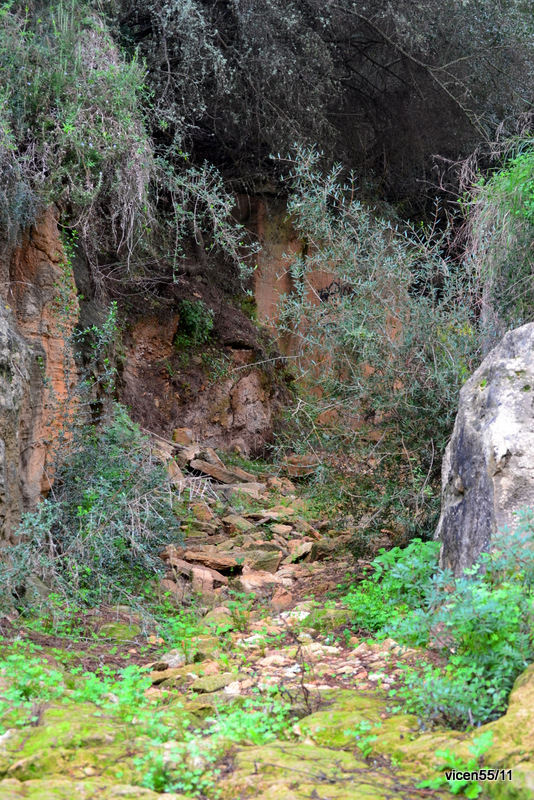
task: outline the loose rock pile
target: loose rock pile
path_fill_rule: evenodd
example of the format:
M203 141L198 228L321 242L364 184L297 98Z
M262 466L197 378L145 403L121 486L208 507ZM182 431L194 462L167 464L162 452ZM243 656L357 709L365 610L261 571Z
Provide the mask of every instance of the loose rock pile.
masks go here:
M173 435L173 442L158 440L156 453L164 460L171 481L178 493L188 489L194 498L190 508L194 519L185 526L183 544L169 545L161 555L168 567L161 588L179 602L186 602L191 592L209 596L224 594L230 582L238 591L268 596L277 610L289 608L293 600L292 591L298 581L312 574L317 578L317 570L310 567L343 549L351 535L329 537L302 518L304 505L297 495L296 487L288 478L267 474L253 475L238 467L225 465L213 449L192 441L191 432L185 429L177 429ZM241 496L254 501L254 510L237 513L231 507L232 500ZM221 515L214 512L223 500L227 510Z
M224 700L225 696L254 695L275 686L284 688L285 692L307 692L313 695L334 689L374 690L379 686L386 688L393 686L401 672L399 660L410 664L421 655L413 649L401 648L392 638L370 644L353 636L345 642L333 630L351 624L350 612L340 607L326 611L313 601L305 601L296 604L292 609L270 617L257 618L254 612L245 629L238 632L229 608L224 606L214 608L204 618L205 629L211 629L212 635L197 636L195 657L189 664L180 650L171 650L149 665L154 689L170 691L177 690L185 696L203 694L201 706ZM223 666L220 660L224 648L233 656L235 669L230 672L228 658ZM244 655L241 664L235 655L240 652Z

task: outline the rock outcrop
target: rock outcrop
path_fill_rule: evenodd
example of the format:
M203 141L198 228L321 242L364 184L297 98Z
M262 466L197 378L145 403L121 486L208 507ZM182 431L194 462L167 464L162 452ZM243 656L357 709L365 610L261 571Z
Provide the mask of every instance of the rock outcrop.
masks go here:
M19 477L20 463L24 455L23 434L24 411L29 399L28 392L32 363L31 353L26 343L17 331L12 313L5 303L0 303L0 542L8 538L24 507L22 487Z
M59 446L62 420L72 407L78 375L67 340L75 327L100 326L106 317L106 308L98 301L82 252L74 254L70 265L59 233L57 208L47 208L16 245L0 246L0 543L9 543L23 511L33 509L54 480L51 465ZM213 345L202 355L177 352L174 341L179 321L176 298L161 303L157 314L143 300L139 314L129 317L127 307L119 310L127 322L121 352L116 354L120 374L119 399L127 405L133 418L147 429L161 433L171 432L176 425L185 425L209 444L247 454L260 451L271 437L275 418L284 401L284 381L269 376L277 370L254 365L264 358L259 334L250 320L225 302L222 293L201 283L207 304L216 309ZM183 296L201 297L193 284L182 287Z
M30 229L19 246L6 249L0 255L0 477L0 542L9 542L22 512L35 506L42 492L48 490L51 473L48 462L60 422L56 403L66 396L75 377L75 371L64 342L76 323L78 309L73 276L67 264L58 229L56 210L52 207L43 214L37 224Z
M215 319L213 336L200 353L200 348L175 346L180 323L179 301L175 298L159 308L158 314L143 310L130 314L123 341L124 355L120 392L122 401L130 409L131 417L145 428L159 435L170 436L173 429L179 426L191 429L195 437L213 447L224 450L233 450L247 456L260 454L272 438L275 422L288 398L286 376L280 363L274 367L264 350L259 332L247 317L226 301L222 293L214 287L193 283L186 288L191 296L200 299L202 290L205 304L213 310Z
M435 537L442 542L441 565L452 568L456 575L475 563L480 553L488 549L495 533L506 526L512 530L517 523L516 512L527 507L534 507L534 324L530 323L507 333L500 344L492 350L461 390L458 412L451 440L446 450L442 471L442 513Z

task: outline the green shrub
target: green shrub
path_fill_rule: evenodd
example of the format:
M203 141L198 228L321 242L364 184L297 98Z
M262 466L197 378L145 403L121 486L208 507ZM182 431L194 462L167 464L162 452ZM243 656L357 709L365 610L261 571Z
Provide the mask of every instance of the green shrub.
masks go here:
M364 631L374 632L383 629L391 619L391 616L399 613L391 606L389 598L380 585L367 581L363 581L359 588L351 591L344 597L344 602L354 615L353 625Z
M149 118L153 99L145 83L147 72L134 49L127 58L114 41L107 21L90 0L37 0L30 14L24 2L6 2L0 9L0 66L3 84L0 93L0 230L13 242L48 204L55 203L63 210L62 222L78 230L85 255L99 284L106 278L101 259L115 261L113 278L142 283L151 265L165 263L167 270L188 269L183 243L188 239L202 270L207 269L209 253L226 260L229 274L248 272L242 257L252 251L243 240L242 228L230 219L235 200L225 189L218 171L209 164L193 167L178 143L182 132L176 131L176 139L156 146L149 133Z
M176 345L191 344L196 345L203 344L210 339L214 325L214 312L201 300L181 300L179 308L180 316L179 331L176 338Z
M20 703L25 704L29 701L39 700L49 700L61 696L64 690L62 673L57 670L46 666L47 662L35 657L29 657L27 653L19 652L13 652L0 662L3 675L9 684L9 688L5 690L4 699L9 700L15 704Z
M412 682L408 695L421 714L427 715L429 702L436 707L441 706L442 721L457 725L485 721L505 711L507 698L516 678L527 666L533 655L530 624L532 600L529 592L519 585L511 583L491 586L482 578L464 576L451 583L451 575L444 572L435 577L433 595L428 610L411 613L387 626L386 632L403 644L430 645L448 659L447 673L441 678L434 673ZM449 700L438 700L440 694Z
M506 204L510 213L523 218L534 224L534 149L532 140L528 140L516 146L516 153L507 159L505 166L490 177L489 181L484 184L488 195L496 200Z
M437 567L437 561L440 544L435 542L423 542L419 539L415 539L404 549L396 547L389 551L381 550L381 554L372 561L374 571L371 579L362 581L357 589L349 592L344 599L345 604L354 612L354 622L361 630L378 631L386 627L404 611L410 608L417 608L424 600L430 586L430 580Z
M521 138L498 143L499 167L477 182L466 195L466 209L468 221L468 236L465 257L466 266L473 274L479 298L481 326L484 330L485 348L488 350L495 345L506 331L531 321L534 317L534 293L532 289L532 243L534 239L534 147L532 137Z
M116 406L107 421L98 429L87 426L60 468L53 496L40 504L36 512L25 515L19 530L20 542L10 550L10 561L0 564L0 574L7 593L13 592L17 595L29 576L36 576L62 597L82 603L94 603L129 598L139 592L142 583L165 571L159 553L166 544L179 538L179 523L172 511L169 494L165 487L169 481L163 466L152 454L147 440L121 407Z
M405 710L418 715L423 720L460 728L492 719L504 712L510 691L517 676L528 666L534 655L533 639L534 599L534 512L526 511L519 515L519 523L515 532L505 531L495 537L491 551L481 555L479 563L456 579L451 572L437 568L439 543L414 540L406 549L394 548L388 552L383 551L372 563L374 574L346 595L345 603L354 612L354 623L358 628L374 632L380 637L389 636L404 646L429 648L445 659L445 668L426 665L422 668L404 667L400 687L390 693L403 700Z
M395 603L403 603L410 607L415 608L421 605L427 596L430 581L436 570L441 543L433 541L424 542L416 537L406 548L395 547L388 551L383 550L372 562L374 569L372 579L375 583L380 581L380 587L389 599Z
M135 59L125 62L121 57L103 21L88 4L79 0L62 0L49 4L39 3L31 14L19 3L4 4L0 18L0 62L2 66L4 149L11 153L20 169L19 194L23 185L33 196L33 204L55 202L71 205L87 244L95 241L89 227L101 228L99 217L104 214L116 246L131 240L138 217L142 216L154 167L152 145L145 132L139 103L145 93L143 69ZM22 227L28 221L18 213ZM11 217L15 209L11 198Z
M427 585L421 606L396 619L383 630L403 644L430 646L448 660L444 674L431 669L421 676L407 672L405 689L400 692L411 709L424 716L461 727L493 718L504 712L509 693L517 676L528 666L534 654L532 634L534 554L532 512L522 515L516 532L505 531L496 538L491 551L482 555L479 563L455 580L449 570L438 570Z
M320 171L318 153L300 148L292 165L292 191L287 209L304 246L298 255L291 254L290 269L294 290L281 299L279 326L283 334L291 337L301 402L292 413L293 424L286 437L294 451L299 438L307 449L347 450L362 463L371 457L375 463L376 493L364 501L373 520L386 508L397 524L416 525L426 534L432 527L438 504L439 457L449 437L455 415L460 387L475 365L480 347L475 314L468 301L471 280L443 259L446 235L437 240L433 231L407 229L403 236L392 223L379 217L356 198L360 195L353 181L344 185L339 164L326 174ZM312 274L331 275L330 287L314 292ZM380 441L370 441L365 434L372 427L381 429Z
M463 729L471 725L483 723L497 716L505 709L509 688L501 690L493 686L489 686L485 675L471 668L463 670L451 668L444 670L428 665L418 669L404 666L399 689L390 690L389 697L402 699L402 712L417 715L422 725L427 728L437 725L443 725L456 729Z

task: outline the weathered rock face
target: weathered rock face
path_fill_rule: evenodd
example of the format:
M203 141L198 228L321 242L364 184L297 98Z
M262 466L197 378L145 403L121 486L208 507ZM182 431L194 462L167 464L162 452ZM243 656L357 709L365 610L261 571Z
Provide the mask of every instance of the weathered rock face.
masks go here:
M24 506L21 482L19 478L20 465L23 455L23 412L28 400L28 390L32 361L30 350L16 329L12 313L4 303L0 303L0 541L7 538L19 518Z
M277 339L277 343L283 353L295 353L298 349L298 337L286 336L280 338L279 332L276 327L280 312L279 306L282 296L291 294L295 289L289 268L291 257L302 250L303 244L288 217L286 203L278 197L276 189L271 196L267 191L262 197L243 195L237 197L236 215L241 223L254 235L261 246L260 251L253 257L257 267L254 272L254 293L258 320L272 329ZM313 271L308 276L310 290L309 298L318 303L318 293L328 289L336 278L335 274L323 271Z
M190 429L194 438L207 445L225 450L234 449L246 455L259 453L271 438L276 415L287 398L282 380L273 369L270 373L263 365L265 358L256 329L235 307L226 304L222 295L217 297L205 290L208 303L217 309L214 346L204 351L204 358L197 352L177 351L174 343L179 323L179 311L170 309L160 315L146 314L131 320L124 337L124 361L122 375L121 400L129 407L132 417L146 429L171 439L174 428L183 427Z
M83 327L101 324L107 314L94 297L94 288L80 256L74 259L73 270L68 266L58 227L58 212L53 206L46 210L17 247L0 245L0 544L9 542L23 510L32 510L53 481L52 456L57 448L64 415L73 413L71 400L78 377L67 340L76 323ZM204 362L198 353L177 352L174 342L180 320L177 303L166 300L156 314L149 304L128 321L128 329L124 335L121 367L120 400L128 406L132 417L147 429L170 437L176 427L187 426L198 440L223 449L233 448L245 454L260 452L272 435L275 418L286 400L287 386L264 353L260 335L250 320L226 300L215 288L201 282L183 289L183 296L201 297L215 312L214 346L207 349ZM80 309L75 286L85 298Z
M534 322L506 334L500 344L492 350L461 390L458 413L451 440L446 450L442 471L442 512L436 536L442 543L441 566L452 568L456 574L474 563L482 551L487 550L495 533L506 525L512 529L516 523L515 512L526 507L534 507Z
M70 383L75 380L75 372L64 343L78 317L73 275L65 267L65 256L58 230L56 211L52 208L44 213L39 221L28 233L19 247L5 250L0 256L0 401L0 542L9 542L22 511L34 508L42 492L49 488L50 470L47 463L59 423L56 401L66 396Z

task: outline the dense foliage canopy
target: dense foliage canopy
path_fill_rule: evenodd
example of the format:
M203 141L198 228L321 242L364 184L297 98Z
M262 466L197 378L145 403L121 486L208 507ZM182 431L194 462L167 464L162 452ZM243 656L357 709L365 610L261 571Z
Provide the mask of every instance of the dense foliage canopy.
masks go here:
M112 4L123 42L138 52L149 68L147 81L154 93L154 122L159 138L186 140L198 158L206 156L234 178L260 177L268 167L269 154L287 150L296 141L316 144L327 153L349 161L375 185L379 182L390 198L411 200L422 191L418 182L430 165L430 156L437 154L454 159L466 154L482 138L488 137L502 120L526 108L532 99L533 24L528 2L481 0L433 2L371 0L364 5L346 0L325 3L318 0L220 0L213 2L170 0Z

